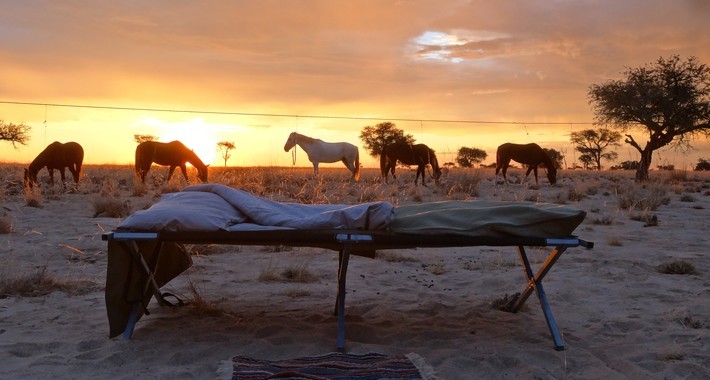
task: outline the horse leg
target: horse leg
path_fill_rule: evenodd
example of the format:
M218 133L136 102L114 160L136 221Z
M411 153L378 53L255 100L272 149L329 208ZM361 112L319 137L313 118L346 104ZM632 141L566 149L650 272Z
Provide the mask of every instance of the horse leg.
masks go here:
M186 166L187 165L183 164L179 166L184 177L186 182L189 183L188 177L187 174Z
M317 162L313 162L314 171L314 175L317 176L318 176L318 169L319 163Z
M177 166L172 165L169 167L169 171L168 176L166 182L167 184L170 180L170 179L172 176L176 167Z
M535 180L536 185L539 185L538 180L538 170L537 165L532 165L534 166L531 166L533 170L534 174Z
M64 189L66 189L66 183L65 170L62 166L62 168L59 168L58 170L60 174L60 176Z
M54 186L54 169L47 168L49 173L50 181L50 185L53 186Z
M427 186L426 183L425 169L425 165L424 164L420 164L417 169L417 174L415 178L415 187L416 185L416 178L420 176L421 173L421 184L425 187Z

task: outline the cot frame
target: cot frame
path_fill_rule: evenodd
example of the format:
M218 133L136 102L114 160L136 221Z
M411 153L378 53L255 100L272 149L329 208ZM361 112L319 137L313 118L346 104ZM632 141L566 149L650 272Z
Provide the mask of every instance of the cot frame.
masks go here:
M164 243L168 242L184 244L275 245L275 244L298 247L317 247L333 250L339 252L338 285L335 309L337 317L337 351L345 352L345 306L346 280L349 260L351 255L373 257L376 250L424 248L444 248L482 246L513 246L517 247L525 281L522 291L509 303L506 311L518 312L532 293L536 293L556 351L561 351L565 349L564 341L554 319L553 313L546 295L542 282L559 258L568 248L580 246L589 249L593 248L594 243L580 239L575 236L551 238L543 237L489 237L442 234L422 234L398 233L376 230L352 230L336 229L314 230L290 230L223 231L207 232L144 232L114 231L101 235L104 241L112 240L121 243L140 263L147 276L144 293L151 292L161 306L170 304L162 295L154 277L157 268L151 270L143 255L137 242L146 241L156 242L154 256L157 262ZM554 247L544 262L534 272L524 247ZM123 335L126 340L131 338L142 308L147 307L141 302L135 302Z

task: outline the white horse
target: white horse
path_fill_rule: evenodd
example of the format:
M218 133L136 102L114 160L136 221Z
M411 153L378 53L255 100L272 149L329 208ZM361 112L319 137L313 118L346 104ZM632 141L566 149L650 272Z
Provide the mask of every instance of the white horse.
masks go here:
M352 174L352 180L358 181L360 174L359 151L355 145L345 142L331 143L316 139L294 132L289 135L283 149L287 152L292 149L295 145L299 145L307 154L310 162L312 162L314 169L314 173L318 176L318 166L320 162L331 163L342 161Z

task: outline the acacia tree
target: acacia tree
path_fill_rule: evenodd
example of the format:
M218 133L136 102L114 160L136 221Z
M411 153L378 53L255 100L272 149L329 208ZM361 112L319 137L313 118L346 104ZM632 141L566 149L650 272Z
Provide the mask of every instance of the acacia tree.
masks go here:
M157 137L153 135L135 134L134 135L134 139L136 142L136 143L140 144L144 142L152 141L156 141L157 139Z
M27 145L29 138L29 134L31 127L23 123L19 124L9 123L5 123L5 121L0 119L0 140L8 141L12 144L14 148L18 148L16 144Z
M630 128L639 128L648 133L648 140L643 148L630 134L626 134L625 142L638 150L641 156L636 174L636 181L648 181L653 151L665 146L673 146L683 149L691 148L690 141L698 135L710 136L710 69L707 65L699 63L694 56L683 61L676 54L667 59L659 58L654 65L647 65L643 67L627 69L622 80L611 80L602 84L590 86L588 94L598 124L610 126L626 133Z
M596 165L597 170L602 170L601 159L612 161L619 157L617 152L606 150L612 146L620 146L619 142L622 137L621 133L617 131L605 128L599 129L588 129L571 133L570 138L571 142L575 145L575 149L583 155L589 156Z
M235 149L235 146L233 142L227 141L221 141L217 143L217 148L220 152L220 154L224 161L224 166L226 167L227 166L227 162L231 155L229 152L234 149Z
M548 155L552 160L555 165L555 168L558 169L563 168L563 161L565 157L563 153L552 148L542 148L544 152L548 154Z
M376 157L381 155L383 148L388 145L398 142L403 142L411 144L415 142L414 137L410 134L405 134L403 130L396 128L395 124L391 122L383 122L374 126L368 126L364 127L359 136L363 143L365 148L371 156Z
M475 164L479 164L488 157L486 151L478 148L460 147L456 158L456 162L462 167L470 168Z

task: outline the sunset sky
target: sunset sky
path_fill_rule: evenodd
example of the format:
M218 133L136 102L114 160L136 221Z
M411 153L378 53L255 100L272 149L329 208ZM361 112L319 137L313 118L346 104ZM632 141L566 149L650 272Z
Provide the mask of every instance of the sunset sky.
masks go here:
M389 121L437 151L440 162L453 161L460 146L486 149L489 163L495 161L495 148L503 142L534 143L566 152L568 166L576 157L569 142L569 132L596 127L587 94L590 85L621 78L622 72L676 54L710 64L710 2L703 0L661 0L389 1L385 0L351 1L325 0L309 1L26 1L2 1L0 20L0 118L7 123L25 123L33 128L27 147L0 141L0 162L28 163L51 141L77 141L85 147L85 164L132 164L135 147L134 134L154 134L161 141L181 140L211 165L224 165L216 150L217 141L233 141L236 147L228 164L238 166L291 166L291 155L282 148L292 130L328 141L347 141L358 145L365 168L377 166L362 146L359 135L363 127ZM702 138L690 154L662 149L651 165L668 164L688 168L700 157L710 158L710 143ZM634 149L622 143L618 161L639 159ZM310 165L300 150L297 165ZM639 132L637 140L645 142L647 137Z

